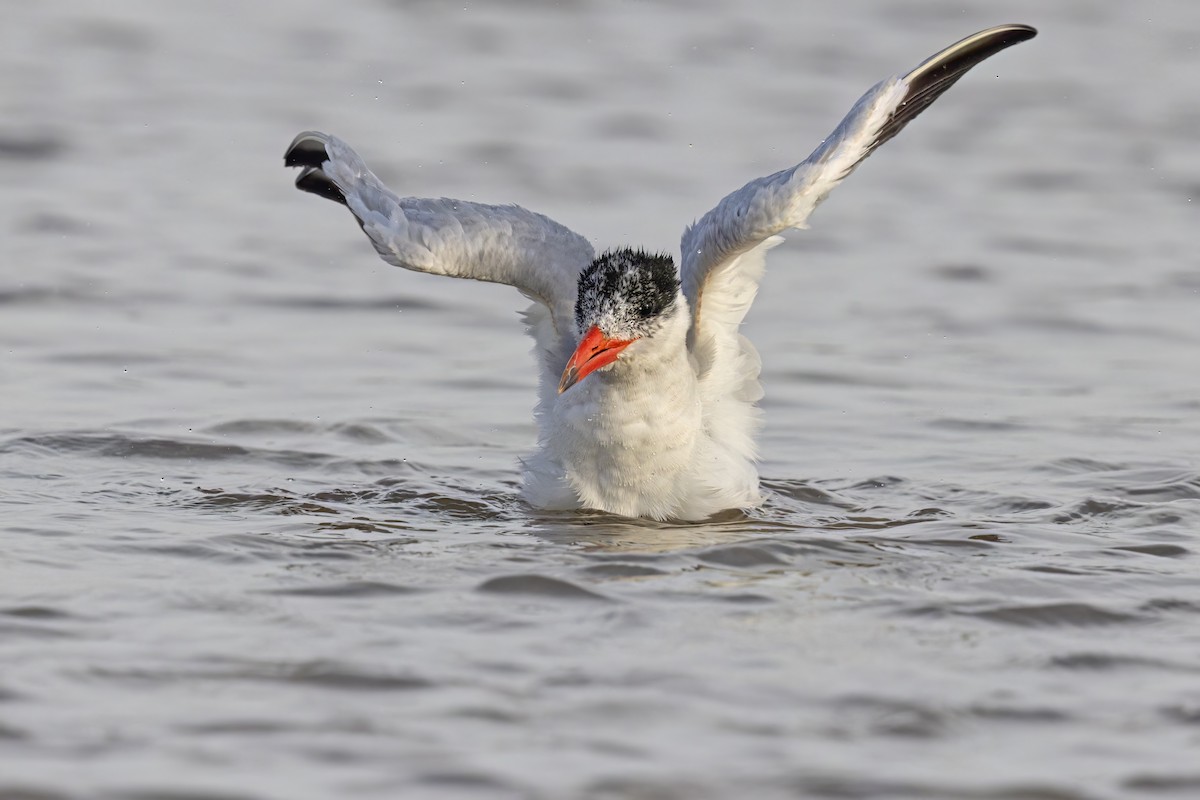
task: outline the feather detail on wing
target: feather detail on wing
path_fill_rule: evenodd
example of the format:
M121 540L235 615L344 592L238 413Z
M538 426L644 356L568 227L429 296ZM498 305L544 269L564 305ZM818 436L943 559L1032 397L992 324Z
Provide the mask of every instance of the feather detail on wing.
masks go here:
M1035 29L1022 25L1005 25L979 32L930 57L906 76L889 78L874 86L859 100L828 138L801 164L753 181L727 196L682 234L681 287L692 308L693 320L689 341L701 381L733 388L733 392L757 391L757 370L751 376L745 367L751 360L737 330L752 302L763 271L765 251L782 241L777 235L791 228L803 228L814 208L874 150L892 137L976 64L1008 47L1036 35ZM745 374L744 382L726 383L731 375Z
M336 137L318 132L305 132L296 137L285 155L285 165L304 167L295 184L301 189L340 202L349 208L385 262L415 271L508 284L549 310L549 322L559 339L573 337L573 310L579 273L594 259L593 248L585 238L549 218L515 205L495 206L449 199L401 198L384 186L349 145ZM543 323L529 323L541 349L561 350L561 342L543 341L551 330Z

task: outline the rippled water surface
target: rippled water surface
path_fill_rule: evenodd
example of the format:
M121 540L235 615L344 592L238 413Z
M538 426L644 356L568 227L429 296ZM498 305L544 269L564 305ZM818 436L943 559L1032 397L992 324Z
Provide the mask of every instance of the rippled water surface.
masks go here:
M687 3L117 2L9 3L0 46L0 798L147 800L342 798L875 798L1045 800L1200 797L1200 263L1198 259L1200 5L1015 2ZM866 87L973 30L1006 21L1034 23L1042 35L982 65L858 171L773 259L746 331L765 357L764 508L695 526L644 524L593 514L537 514L516 497L517 458L533 444L534 372L511 289L413 275L382 264L343 211L294 191L280 155L297 130L328 129L351 141L402 192L521 204L548 213L605 246L632 243L675 251L682 227L743 181L803 158Z

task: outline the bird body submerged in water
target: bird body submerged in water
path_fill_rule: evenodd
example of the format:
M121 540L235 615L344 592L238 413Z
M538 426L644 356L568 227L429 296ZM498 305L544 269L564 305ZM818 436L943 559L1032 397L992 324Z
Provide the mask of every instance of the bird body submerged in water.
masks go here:
M811 212L863 159L895 134L977 63L1037 33L1026 25L1005 25L978 32L934 55L905 76L886 79L865 93L830 136L801 164L753 181L726 197L683 233L679 272L670 257L629 249L610 250L596 257L588 240L546 217L516 206L493 206L447 199L400 198L385 187L346 143L325 133L300 133L286 152L285 165L303 167L296 186L347 205L385 262L413 270L512 285L535 302L525 316L539 362L538 451L524 461L523 495L532 506L545 509L592 508L630 517L699 520L726 509L750 509L761 502L754 437L759 424L760 358L738 329L755 296L768 250L781 242L780 232L804 226Z

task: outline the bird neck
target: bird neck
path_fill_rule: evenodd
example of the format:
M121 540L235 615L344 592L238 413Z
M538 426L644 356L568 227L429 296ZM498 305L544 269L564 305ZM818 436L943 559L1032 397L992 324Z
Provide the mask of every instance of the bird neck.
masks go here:
M638 340L626 350L613 366L608 376L613 382L653 382L685 380L693 383L695 375L690 365L686 343L690 317L685 299L681 295L670 310L664 314L658 327L653 333Z

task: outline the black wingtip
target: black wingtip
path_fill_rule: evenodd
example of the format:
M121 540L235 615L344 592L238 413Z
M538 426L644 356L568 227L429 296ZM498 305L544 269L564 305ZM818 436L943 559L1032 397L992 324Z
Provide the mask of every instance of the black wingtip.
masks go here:
M1031 26L1020 24L1008 24L985 29L963 39L946 48L920 64L905 78L912 84L914 92L918 92L927 85L942 82L948 77L957 78L976 65L1007 48L1037 36L1037 30Z
M1010 31L1008 32L1013 44L1030 39L1036 36L1038 33L1037 29L1029 25L1016 23L1003 26Z
M319 196L347 205L346 197L336 184L317 167L309 166L304 169L296 179L295 184L298 189Z
M327 140L324 134L312 131L305 131L296 136L285 152L284 161L286 167L319 167L330 159L325 146Z
M1021 24L1008 24L983 30L959 41L928 58L903 78L908 84L908 90L903 103L880 130L874 144L875 148L889 140L976 65L1007 48L1037 36L1036 28Z

